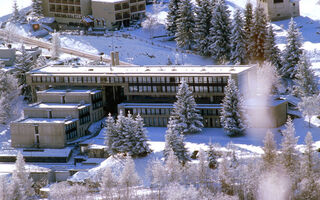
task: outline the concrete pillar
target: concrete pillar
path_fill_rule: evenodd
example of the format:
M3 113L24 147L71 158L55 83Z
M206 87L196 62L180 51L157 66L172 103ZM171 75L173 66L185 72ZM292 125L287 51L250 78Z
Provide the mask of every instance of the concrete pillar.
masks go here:
M111 65L113 66L117 65L115 63L115 54L112 50L111 55Z
M119 52L115 52L115 65L119 65Z

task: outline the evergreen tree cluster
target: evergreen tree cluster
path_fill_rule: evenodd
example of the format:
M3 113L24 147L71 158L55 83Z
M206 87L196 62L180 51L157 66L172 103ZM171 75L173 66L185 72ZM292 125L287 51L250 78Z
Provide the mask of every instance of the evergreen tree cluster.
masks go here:
M116 122L113 118L110 113L106 122L107 128L106 143L109 154L114 155L120 153L125 153L131 156L136 157L146 156L151 151L147 142L148 140L146 135L147 131L144 127L143 120L139 114L134 118L129 112L127 116L124 116L122 112L117 116Z

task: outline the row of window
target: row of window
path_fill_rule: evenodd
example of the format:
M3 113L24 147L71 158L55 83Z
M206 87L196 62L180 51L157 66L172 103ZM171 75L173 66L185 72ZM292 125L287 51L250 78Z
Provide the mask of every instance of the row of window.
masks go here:
M99 101L92 104L93 111L94 110L102 107L103 105L102 101Z
M77 131L75 130L71 132L67 132L66 134L67 140L69 140L77 137Z
M52 82L60 83L58 82L71 83L101 83L99 82L108 83L176 83L180 83L181 79L183 78L185 79L187 83L191 84L204 83L227 83L228 78L227 76L221 77L90 77L71 77L47 77L35 76L33 77L32 78L32 82L36 83L37 82L49 82L54 83Z
M68 131L74 129L77 127L76 122L72 122L74 123L67 124L65 128L67 132Z
M91 115L85 115L87 116L80 117L79 122L80 120L80 125L82 125L90 122L91 121L90 116Z
M84 107L86 108L79 109L79 115L80 117L84 115L87 115L90 111L89 107Z
M149 93L152 92L163 92L167 93L168 92L172 92L176 93L178 90L178 86L129 86L129 92ZM205 93L210 92L221 93L224 91L224 87L222 86L191 86L189 87L193 92L200 93Z
M75 14L65 14L55 13L54 16L55 17L67 18L76 19L81 19L82 18L81 15Z
M93 102L96 101L100 101L102 98L102 92L97 92L99 93L96 93L92 95L91 96Z
M137 114L144 115L170 115L172 110L171 108L134 108L130 109L126 109L125 112L126 113L130 112L131 113L135 115ZM219 110L217 109L199 109L200 114L203 116L219 116Z

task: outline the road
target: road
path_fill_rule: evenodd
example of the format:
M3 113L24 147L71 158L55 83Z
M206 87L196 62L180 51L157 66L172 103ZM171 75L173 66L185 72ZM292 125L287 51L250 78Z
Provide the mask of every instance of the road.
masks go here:
M26 44L33 45L50 50L51 46L51 43L45 42L34 38L26 37L19 35L15 36L14 36L18 42L19 41L20 41ZM68 48L62 47L61 50L61 52L68 54L77 56L89 59L95 61L102 59L100 55L96 55ZM4 30L0 30L0 37L5 38L5 37L7 34ZM107 63L111 63L111 59L105 58L103 56L102 61ZM128 63L120 61L120 65L130 65L132 64Z

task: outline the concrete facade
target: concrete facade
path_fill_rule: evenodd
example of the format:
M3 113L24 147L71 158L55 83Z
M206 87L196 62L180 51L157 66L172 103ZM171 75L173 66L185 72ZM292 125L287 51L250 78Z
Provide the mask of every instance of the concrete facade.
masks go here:
M4 64L6 66L12 66L14 64L16 57L16 49L8 48L0 48L0 65L1 63Z
M292 17L295 17L300 16L299 0L257 0L257 4L260 4L265 10L268 17L271 21L275 21L279 20L288 19Z

